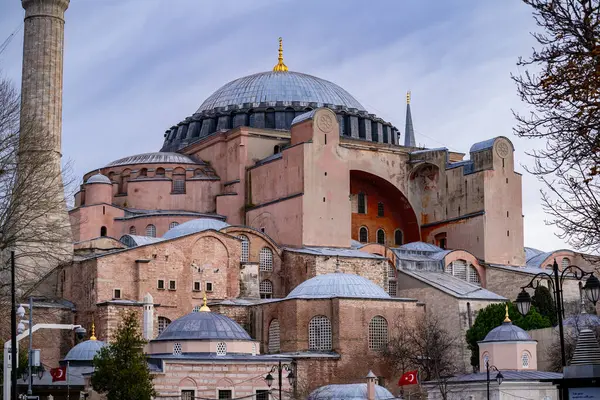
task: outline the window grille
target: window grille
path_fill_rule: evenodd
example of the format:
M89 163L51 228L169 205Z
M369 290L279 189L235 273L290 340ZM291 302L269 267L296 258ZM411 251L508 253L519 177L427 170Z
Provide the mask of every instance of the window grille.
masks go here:
M469 282L473 283L480 286L481 284L480 278L478 273L475 267L471 265L469 267Z
M269 327L268 348L269 353L276 353L280 352L280 326L278 320L274 319L271 323Z
M362 192L358 194L358 213L361 214L366 214L366 195Z
M182 348L181 343L177 342L175 344L174 342L173 353L175 355L181 355L182 353Z
M221 400L229 400L233 398L231 390L218 390L218 399Z
M260 297L264 299L267 299L272 297L273 287L272 282L269 280L264 280L260 282L259 287Z
M319 315L314 317L313 317L309 323L309 350L316 351L332 351L332 340L331 321L325 316Z
M181 393L181 400L194 400L195 398L195 391L193 390L182 390Z
M132 235L136 235L136 230L135 226L131 226L129 229L129 234Z
M465 261L463 260L457 260L452 262L453 268L453 275L458 278L466 281L467 279L467 266Z
M200 307L201 306L197 305L193 308L192 312L198 312L200 311Z
M393 297L397 296L397 282L394 280L388 282L388 294Z
M399 229L397 229L394 233L394 242L396 246L400 246L403 245L403 232Z
M525 368L529 368L529 354L526 352L525 351L522 355L522 367Z
M185 193L185 180L183 179L174 179L173 182L173 193L177 193L182 194L180 193Z
M269 400L269 390L264 390L256 390L256 400Z
M126 235L125 235L120 238L120 242L127 246L128 247L135 247L136 245L134 241L130 236Z
M158 335L160 335L167 327L171 322L168 318L159 316L158 319Z
M252 346L252 355L255 356L257 355L257 348L256 343L253 343Z
M368 231L366 227L361 227L359 231L359 241L362 243L367 243L368 241Z
M226 354L226 343L222 342L218 342L216 346L216 354L219 356L225 356Z
M269 272L273 271L273 255L272 250L266 247L263 247L260 252L259 263L259 270L263 272Z
M175 222L171 222L169 225L169 229L171 229L179 225L179 223L174 221Z
M383 217L384 215L384 206L383 202L379 202L378 205L378 217Z
M561 260L561 266L563 270L568 267L570 266L570 260L566 257Z
M249 260L249 241L248 237L244 235L241 235L237 237L241 240L241 262L248 262Z
M385 233L383 229L379 229L377 232L377 243L383 245L385 245Z
M445 273L452 274L453 272L452 263L451 263L445 266Z
M156 227L153 225L151 224L146 227L146 236L152 237L156 237Z
M369 349L374 350L383 350L387 344L388 340L388 326L387 322L385 318L381 316L376 316L371 319L369 326Z
M388 279L394 279L396 276L396 269L394 265L390 262L389 264L388 262Z

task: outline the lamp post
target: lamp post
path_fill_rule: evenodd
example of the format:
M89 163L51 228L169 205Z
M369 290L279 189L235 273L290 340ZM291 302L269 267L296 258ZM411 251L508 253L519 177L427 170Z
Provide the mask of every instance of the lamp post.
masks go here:
M502 383L504 378L501 372L494 365L490 366L488 361L486 361L486 372L487 394L487 399L489 400L490 398L490 371L497 371L498 373L495 378L499 386Z
M274 378L271 373L278 372L278 380L279 400L282 400L282 371L284 370L288 371L287 377L289 381L290 385L293 389L295 387L296 377L294 373L294 368L293 364L283 364L280 360L277 365L272 366L270 372L266 375L265 380L270 390L274 380Z
M17 399L18 394L17 383L17 328L16 317L17 317L16 302L15 267L15 254L12 250L10 255L11 269L11 344L11 373L10 380L12 385L12 389L10 393L12 399ZM7 379L6 375L3 384L7 386ZM5 353L5 365L7 362L7 356ZM6 394L6 389L5 392L5 400L8 400ZM5 372L8 366L4 365Z

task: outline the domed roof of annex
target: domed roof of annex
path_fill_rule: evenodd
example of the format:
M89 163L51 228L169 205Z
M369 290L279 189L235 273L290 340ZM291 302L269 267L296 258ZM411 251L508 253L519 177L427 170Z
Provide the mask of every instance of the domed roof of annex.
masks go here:
M364 107L351 95L345 90L332 82L303 73L288 71L268 71L239 78L224 85L207 98L198 109L198 113L220 107L241 106L245 103L271 103L280 102L289 103L294 102L315 103L319 106L330 104L365 111Z
M106 176L102 174L99 173L94 175L87 179L88 180L84 183L89 184L103 183L106 184L112 184L111 180Z
M200 311L191 313L179 318L168 325L165 329L154 341L193 340L252 340L248 333L237 323L228 317L217 313Z
M209 218L198 218L178 225L170 229L163 235L162 239L172 239L183 236L208 230L213 230L218 231L231 225L223 221L215 219Z
M513 324L509 321L510 322L504 322L499 326L491 330L486 336L483 342L492 342L515 341L532 341L531 337L526 331L519 327Z
M193 159L186 155L174 152L154 152L152 153L146 153L128 156L108 163L105 167L113 167L126 165L139 164L162 163L192 164L204 164L201 162Z
M391 299L390 295L377 285L368 279L358 275L341 273L334 273L326 274L316 276L302 283L292 290L286 297L286 299L303 299L343 297L356 298L385 299Z
M349 400L362 400L367 399L367 383L359 383L357 384L334 384L328 385L315 389L308 397L309 400L336 400L340 399ZM393 399L395 398L390 391L379 385L375 385L375 399Z
M105 347L106 343L95 339L91 339L80 343L75 346L68 352L63 361L92 361L101 348Z

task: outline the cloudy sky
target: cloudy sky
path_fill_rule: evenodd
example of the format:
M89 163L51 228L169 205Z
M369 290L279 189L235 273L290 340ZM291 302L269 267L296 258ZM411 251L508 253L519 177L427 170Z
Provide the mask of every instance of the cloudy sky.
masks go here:
M418 143L431 147L445 146L465 153L474 142L500 135L508 136L515 143L518 172L523 173L523 212L525 216L525 244L545 250L570 247L554 235L554 229L544 224L545 216L540 206L540 184L524 171L523 165L532 164L525 152L544 144L515 137L511 131L515 123L510 109L523 110L509 73L517 73L516 59L529 54L533 43L529 33L534 27L529 8L517 0L452 0L294 1L254 0L250 1L168 0L72 0L66 15L64 77L63 153L79 175L126 155L159 150L167 128L193 113L207 96L228 81L248 74L269 70L276 62L278 36L284 37L285 61L291 70L307 73L335 82L350 92L370 111L404 129L405 91L412 90L413 119ZM0 57L0 71L16 82L20 82L23 12L19 0L2 0L0 4L0 44L18 28L17 34Z

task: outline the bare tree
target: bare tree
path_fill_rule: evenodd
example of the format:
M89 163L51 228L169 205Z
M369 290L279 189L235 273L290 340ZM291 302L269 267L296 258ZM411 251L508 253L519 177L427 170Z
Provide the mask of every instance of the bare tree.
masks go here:
M391 338L385 351L383 357L394 371L398 375L413 369L419 369L421 381L433 381L440 393L443 400L447 400L451 390L449 383L451 377L460 372L457 364L459 343L457 336L451 334L444 326L439 318L431 314L426 314L415 321L401 318L397 321L391 332Z
M528 114L515 114L517 121L515 132L519 137L546 139L546 147L531 154L535 159L535 166L529 171L539 176L549 189L542 193L543 206L552 218L548 223L557 226L561 232L560 237L566 240L576 249L584 251L600 251L600 177L600 138L598 134L600 126L600 0L523 0L532 10L539 31L532 34L538 45L527 59L519 58L518 65L527 69L522 75L514 76L520 98L533 110Z

